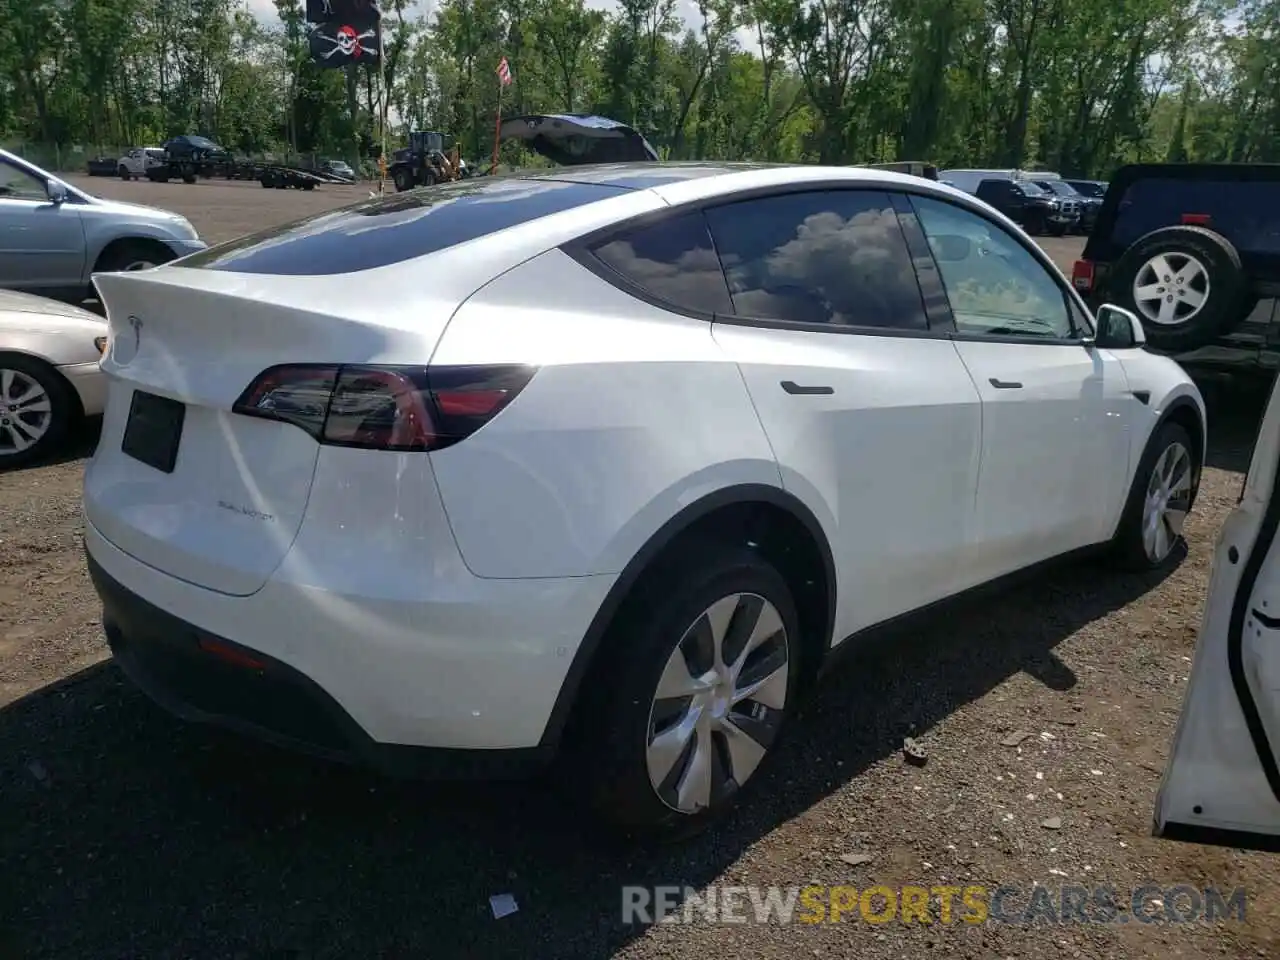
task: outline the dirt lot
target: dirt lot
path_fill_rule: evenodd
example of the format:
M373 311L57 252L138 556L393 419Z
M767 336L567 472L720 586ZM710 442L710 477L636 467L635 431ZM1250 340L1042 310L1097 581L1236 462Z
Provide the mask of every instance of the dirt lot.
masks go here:
M1213 537L1239 490L1255 425L1256 398L1237 398L1213 413L1213 448L1182 563L1164 578L1126 578L1092 566L1067 567L993 600L961 606L851 664L808 707L752 803L716 832L686 847L654 854L614 851L587 838L553 792L538 785L438 786L390 783L178 725L131 689L109 663L80 549L79 459L0 476L0 958L101 958L714 957L902 957L1132 958L1280 956L1275 859L1155 841L1148 837L1151 810L1189 668ZM1248 921L1232 925L967 926L623 926L621 884L1028 884L1032 881L1137 887L1146 882L1249 887ZM359 188L267 192L253 184L163 185L92 180L90 190L183 212L213 242L359 197ZM909 734L930 752L924 768L906 767L898 751ZM521 910L502 920L491 919L488 898L513 892ZM1080 244L1051 240L1054 258L1069 265ZM854 867L839 858L850 853L873 858Z

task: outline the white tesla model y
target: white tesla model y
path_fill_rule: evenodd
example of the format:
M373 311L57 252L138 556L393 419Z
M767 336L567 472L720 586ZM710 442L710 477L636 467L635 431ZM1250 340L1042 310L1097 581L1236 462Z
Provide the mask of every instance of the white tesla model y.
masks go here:
M466 181L379 199L223 245L152 271L96 277L109 316L108 401L102 440L86 475L87 550L111 646L123 671L173 712L394 771L485 773L580 749L596 806L629 829L684 832L714 816L752 779L798 700L835 646L873 625L1063 554L1106 544L1139 566L1169 563L1196 491L1206 438L1202 399L1178 365L1146 351L1133 315L1103 307L1096 320L1046 256L1010 222L974 198L925 179L866 169L645 163Z

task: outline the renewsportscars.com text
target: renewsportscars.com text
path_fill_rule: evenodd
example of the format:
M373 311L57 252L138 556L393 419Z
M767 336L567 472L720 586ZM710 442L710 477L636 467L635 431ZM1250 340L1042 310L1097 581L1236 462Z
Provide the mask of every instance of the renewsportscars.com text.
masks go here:
M816 885L781 887L713 886L701 890L681 886L622 887L622 918L625 923L737 923L814 924L852 922L882 924L896 921L905 924L979 924L992 922L1018 924L1212 923L1244 920L1248 897L1244 887L1226 891L1213 887L1200 888L1186 884L1121 888L1111 885L1030 885L1019 886L877 885L866 887Z

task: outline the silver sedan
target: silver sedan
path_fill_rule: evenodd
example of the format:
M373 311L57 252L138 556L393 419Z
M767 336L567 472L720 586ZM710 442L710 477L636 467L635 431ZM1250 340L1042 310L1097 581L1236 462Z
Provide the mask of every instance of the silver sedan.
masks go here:
M0 287L24 290L78 302L92 295L91 274L136 269L157 265L206 248L191 223L180 215L162 209L96 198L4 150L0 150Z

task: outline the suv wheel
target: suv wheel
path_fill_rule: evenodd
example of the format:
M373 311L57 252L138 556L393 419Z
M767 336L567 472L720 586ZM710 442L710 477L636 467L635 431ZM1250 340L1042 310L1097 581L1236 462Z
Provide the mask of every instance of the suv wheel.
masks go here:
M1243 308L1248 285L1237 251L1224 237L1210 230L1192 225L1157 230L1136 241L1117 262L1112 289L1118 303L1136 313L1142 319L1148 340L1155 347L1172 350L1188 349L1200 346L1227 332L1245 318Z
M575 766L588 778L588 791L596 811L615 826L658 839L682 838L700 830L725 810L757 774L793 707L798 673L799 633L791 591L782 576L753 550L743 547L707 547L688 552L684 562L654 578L622 608L582 705L583 748Z

